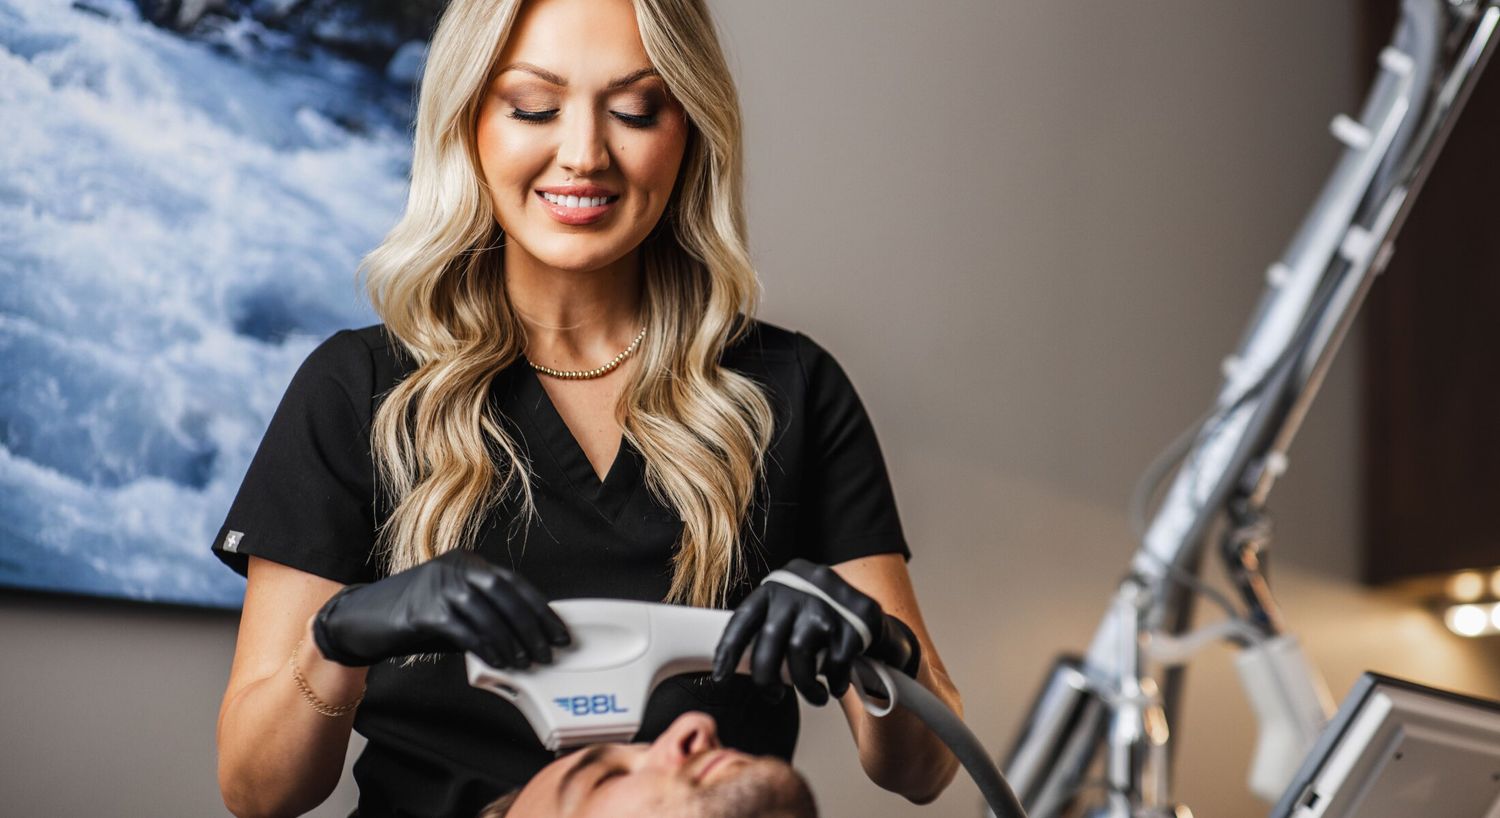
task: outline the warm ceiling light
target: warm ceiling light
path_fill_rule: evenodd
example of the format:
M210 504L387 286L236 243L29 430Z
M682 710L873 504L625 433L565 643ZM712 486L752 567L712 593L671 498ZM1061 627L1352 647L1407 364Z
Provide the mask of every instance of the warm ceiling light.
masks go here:
M1493 596L1500 598L1500 570L1497 570L1491 574L1490 581L1490 589Z
M1448 592L1451 599L1461 602L1469 602L1479 599L1485 591L1485 578L1477 572L1467 571L1452 576L1448 582Z
M1450 607L1445 614L1445 622L1451 631L1461 636L1474 637L1486 632L1491 626L1491 611L1485 607L1471 604Z

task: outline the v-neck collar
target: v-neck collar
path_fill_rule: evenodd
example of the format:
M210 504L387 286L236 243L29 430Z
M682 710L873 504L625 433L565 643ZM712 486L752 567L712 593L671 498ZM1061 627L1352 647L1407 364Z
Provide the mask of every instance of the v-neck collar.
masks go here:
M527 419L577 496L593 506L607 519L613 522L639 486L641 472L639 456L622 434L615 457L601 483L592 464L561 416L524 354L515 362L513 375L510 379L515 396L523 406Z

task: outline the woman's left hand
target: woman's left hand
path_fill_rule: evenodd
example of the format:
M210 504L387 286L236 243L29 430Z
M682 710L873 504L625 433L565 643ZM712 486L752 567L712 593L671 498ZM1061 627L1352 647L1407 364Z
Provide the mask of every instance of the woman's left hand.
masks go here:
M752 640L751 675L756 684L765 689L780 689L782 664L786 666L793 685L811 704L822 706L832 696L841 698L849 686L853 660L862 654L877 659L915 678L920 662L920 646L908 625L883 612L878 602L851 586L829 567L797 558L770 574L736 609L719 642L714 657L713 679L722 681L732 674ZM820 674L827 683L827 688L817 678Z

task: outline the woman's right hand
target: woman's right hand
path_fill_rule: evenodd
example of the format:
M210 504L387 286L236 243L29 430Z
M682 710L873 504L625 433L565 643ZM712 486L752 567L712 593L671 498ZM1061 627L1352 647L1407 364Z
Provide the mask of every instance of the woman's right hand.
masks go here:
M418 654L467 650L495 668L524 668L534 662L544 664L552 662L552 648L571 644L567 628L537 589L519 575L495 565L472 551L455 550L415 567L372 583L349 585L337 593L316 613L311 630L318 647L326 658L347 666L367 666L383 659Z

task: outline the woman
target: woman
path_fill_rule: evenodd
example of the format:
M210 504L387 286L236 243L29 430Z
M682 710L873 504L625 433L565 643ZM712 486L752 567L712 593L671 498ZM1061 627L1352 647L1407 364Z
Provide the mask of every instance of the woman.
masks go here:
M789 758L798 732L795 697L780 697L776 669L786 662L802 695L816 704L840 695L865 770L875 782L920 803L935 798L957 769L954 758L912 718L870 718L847 689L847 664L861 649L898 664L956 708L959 699L925 630L904 564L908 554L874 432L847 378L829 354L803 335L751 320L757 293L743 233L740 115L733 85L702 0L452 0L433 36L419 98L410 195L404 217L361 266L382 325L338 332L309 355L284 396L215 544L216 554L249 578L236 653L218 724L220 788L237 815L301 813L324 800L337 782L352 727L369 740L355 767L362 815L471 815L496 795L520 785L550 760L514 707L464 684L462 650L499 666L546 662L569 638L545 600L594 596L738 607L735 643L723 646L720 665L731 665L754 636L755 677L679 677L662 686L648 708L640 739L650 739L689 709L714 715L727 746ZM758 584L772 569L790 564L821 591ZM838 616L823 598L838 599L860 626Z

